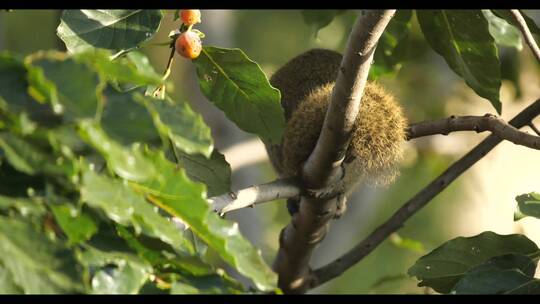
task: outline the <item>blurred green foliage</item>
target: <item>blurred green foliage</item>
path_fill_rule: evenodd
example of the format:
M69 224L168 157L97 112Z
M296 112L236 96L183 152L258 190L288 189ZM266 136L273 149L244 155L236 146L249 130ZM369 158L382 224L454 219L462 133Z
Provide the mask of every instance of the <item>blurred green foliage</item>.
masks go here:
M313 28L306 24L300 10L240 10L221 12L229 15L226 26L230 32L228 45L240 48L269 75L291 58L311 48L326 48L342 51L355 17L355 12L350 10L338 15L330 24L315 35ZM423 36L414 15L404 52L409 56L396 75L384 76L378 80L388 87L400 100L411 122L446 117L445 101L454 93L455 84L462 82L446 65L443 59L430 49ZM350 204L360 203L376 208L369 218L360 223L347 221L348 213L343 220L349 224L338 229L347 229L351 236L347 247L330 248L323 243L320 249L325 259L316 259L315 264L323 264L346 251L381 223L406 201L455 160L455 156L441 155L427 147L413 147L416 157L401 169L401 176L396 183L387 189L370 189L375 195L363 195L367 191L361 190L362 202L353 200ZM312 292L323 293L424 293L424 289L416 286L416 281L404 275L408 268L423 254L402 248L398 248L388 240L364 260L340 277ZM43 49L66 49L56 35L60 12L55 10L17 10L9 12L0 11L0 51L9 50L25 55ZM418 241L429 251L455 235L450 218L457 213L458 207L467 204L460 199L461 183L459 179L432 201L428 206L413 217L399 232L400 236ZM283 203L268 203L249 211L254 213L263 220L259 225L265 227L257 236L251 235L251 241L261 249L266 260L272 262L277 248L279 231L288 222L289 218ZM172 96L181 96L195 103L193 90L198 90L193 80L194 68L185 62L176 62L178 68L172 78L176 82ZM520 78L515 68L520 66L516 56L506 57L506 52L502 52L503 78L515 81ZM150 58L157 72L164 70L168 48L148 48L143 50ZM274 176L269 163L258 165L261 179L268 180ZM205 29L207 42L214 39L211 26ZM330 235L339 238L343 231L331 228ZM167 34L160 33L153 41L158 42L164 41ZM355 212L363 212L362 206L349 207ZM172 14L164 16L172 22ZM213 129L214 137L221 134ZM1 182L0 188L10 186ZM195 106L199 111L205 107ZM0 277L3 270L0 264ZM0 180L5 180L0 174Z

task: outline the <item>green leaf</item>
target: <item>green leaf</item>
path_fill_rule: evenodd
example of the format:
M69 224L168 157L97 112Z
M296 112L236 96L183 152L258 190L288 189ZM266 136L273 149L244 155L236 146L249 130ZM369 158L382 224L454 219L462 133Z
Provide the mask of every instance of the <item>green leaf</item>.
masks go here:
M176 148L189 154L199 153L209 158L213 149L213 143L210 129L205 123L200 114L194 112L186 102L173 103L171 99L162 100L156 99L146 96L137 95L136 98L145 105L152 117L156 127L165 138L169 138Z
M60 39L65 43L67 48L70 52L75 53L94 48L100 48L118 51L131 49L151 39L158 30L161 20L163 16L161 10L64 10L61 19L61 23L57 29L57 33Z
M161 76L156 73L152 73L147 70L141 70L128 58L120 58L113 60L110 59L110 52L106 51L99 51L97 52L85 52L75 55L78 61L86 63L102 76L104 79L113 80L120 83L131 84L138 86L145 85L159 85L163 82Z
M45 179L43 176L34 176L28 175L17 170L7 162L4 160L0 160L0 180L2 181L0 184L0 193L6 195L14 197L23 197L28 195L29 188L38 191L44 189ZM0 148L0 154L3 152Z
M398 10L395 15L390 21L387 27L379 40L374 56L374 62L370 70L370 79L374 80L383 75L392 73L398 71L401 66L400 62L406 60L406 47L408 34L411 27L412 10Z
M214 150L210 158L208 159L200 155L190 155L177 150L178 163L186 171L187 175L191 180L205 184L207 187L207 196L210 197L222 194L230 191L231 187L231 170L230 166L226 161L224 156L216 150Z
M489 31L492 36L497 44L501 46L509 47L513 47L519 50L523 49L522 43L521 34L517 28L507 22L503 19L498 17L489 10L482 10L482 12L489 24Z
M213 266L205 263L197 256L178 256L172 252L161 247L157 248L155 243L155 239L143 239L142 236L136 236L129 231L124 227L118 225L117 228L118 235L124 239L130 248L136 251L138 255L146 260L156 268L165 268L169 270L172 269L184 273L188 273L197 276L213 274L215 271ZM155 246L150 247L150 243Z
M103 155L111 169L122 178L130 180L139 181L145 180L154 176L156 172L152 163L142 155L138 145L134 144L128 150L120 144L110 139L106 133L100 127L100 126L92 121L86 120L79 123L81 137L99 151Z
M154 77L154 75L162 76L157 73L147 57L144 53L136 51L132 51L127 53L127 57L137 68L139 73L146 75L150 77ZM158 85L149 85L146 90L145 95L149 95L157 89ZM170 44L170 42L166 42L169 44Z
M507 294L525 294L536 295L540 294L540 280L538 279L532 279L525 283L506 292L504 293Z
M5 267L0 263L0 294L22 294L23 290L15 283L11 274L7 268Z
M130 62L134 64L140 74L145 75L152 78L157 77L155 76L161 77L155 70L151 63L150 62L148 57L143 53L139 51L133 51L131 52L130 52L126 55Z
M88 268L93 271L91 281L92 292L96 294L136 294L149 278L153 268L145 261L134 255L121 252L105 252L90 247L82 253L80 258L83 264Z
M171 294L238 294L244 291L238 283L226 279L219 275L212 275L195 277L191 276L192 277L183 276L184 282L177 281L172 284L171 290Z
M481 271L477 271L467 275L461 280L457 284L452 292L454 294L500 294L508 292L514 289L518 288L531 281L536 281L540 282L540 280L534 280L526 276L518 270L514 269L502 269L493 268Z
M516 221L525 217L530 216L535 217L540 219L540 193L532 192L527 194L523 194L516 197L516 201L518 202L517 210L515 212L514 216L514 220Z
M409 276L416 276L420 281L419 286L428 286L441 293L449 293L455 284L472 268L485 262L492 257L513 253L527 255L538 254L539 250L537 246L525 236L516 234L506 235L501 235L488 231L473 237L459 237L451 240L419 259L408 271Z
M285 120L283 110L280 103L280 91L271 86L267 78L257 63L248 58L241 49L228 49L205 46L197 59L193 60L197 68L197 73L201 90L204 95L220 109L225 112L226 116L244 131L255 134L270 143L279 144L285 127Z
M133 226L138 233L142 233L159 239L182 252L193 253L194 249L190 242L186 239L173 223L156 212L154 207L127 185L123 182L99 175L90 170L86 170L83 174L82 185L80 189L82 200L91 207L103 210L110 219L119 224Z
M124 145L129 145L137 142L158 145L161 143L160 136L153 123L152 116L148 113L147 109L133 98L133 94L120 92L108 87L105 91L105 95L107 99L107 103L104 109L101 121L102 128L112 139Z
M495 10L491 10L494 14L501 18L505 19L508 23L512 24L517 27L519 27L519 26L512 13L508 10L498 9L493 9ZM526 15L522 10L520 10L521 14L526 22L527 25L532 34L539 35L540 35L540 27L538 27L534 20Z
M92 118L95 116L101 96L102 85L97 73L93 71L86 64L78 62L62 53L54 51L47 52L38 52L26 58L27 67L29 71L28 79L30 84L30 90L36 99L49 102L53 107L54 112L58 114L66 114L69 119L88 118Z
M518 51L514 48L508 48L501 51L501 78L504 80L508 80L514 85L515 91L514 99L519 99L522 95L521 80L520 82L521 77L522 65Z
M398 233L393 233L389 238L392 244L399 248L401 248L409 250L418 253L424 253L425 251L423 244L419 241L413 239L401 237Z
M53 204L50 207L58 224L67 236L69 240L69 244L75 244L89 240L97 231L98 229L97 225L93 218L74 207L68 204L59 205Z
M0 217L0 261L13 277L13 281L27 293L77 293L82 291L82 278L77 268L77 264L72 252L68 250L59 243L54 243L45 237L42 233L35 230L29 223L13 218Z
M532 281L540 281L533 279L536 268L536 262L532 259L526 256L517 254L507 254L509 255L498 256L490 259L486 262L473 268L465 274L463 278L456 284L451 293L458 294L498 294L510 292L515 289Z
M28 95L28 91L27 70L23 62L19 59L7 52L0 52L0 111L4 111L13 115L19 115L26 111L31 119L44 125L50 125L55 119L54 114L48 105L39 104ZM2 99L6 104L6 108L2 107Z
M41 149L27 141L10 133L0 133L0 148L3 150L8 161L13 167L20 171L30 175L36 175L40 173L57 176L66 176L70 177L74 174L76 169L71 162L66 161L61 157L55 159Z
M417 17L424 36L433 49L442 56L453 71L464 79L468 86L472 88L478 95L489 100L500 115L502 109L502 105L499 99L499 90L501 85L500 66L497 49L493 38L489 32L489 25L480 10L417 10Z
M0 195L0 210L6 210L12 208L16 209L24 218L28 215L34 215L40 217L44 215L46 211L44 207L40 204L32 199L17 197L12 197Z
M214 213L205 199L205 190L203 185L193 182L188 179L184 170L176 168L175 164L168 161L162 153L146 151L147 157L151 159L160 175L153 180L138 184L135 188L139 191L147 193L147 197L156 205L170 214L180 219L190 227L192 231L218 253L222 259L232 265L240 273L252 279L256 286L262 290L272 290L276 288L277 279L276 275L263 260L259 250L255 249L241 234L238 228L238 224L223 219Z
M10 133L0 134L0 147L4 152L6 158L13 167L20 171L30 175L36 175L39 167L46 166L49 164L45 155L23 140Z
M317 10L310 9L301 11L304 22L314 30L314 35L317 36L319 31L331 23L335 17L345 12L345 10L331 10L327 9L323 10Z

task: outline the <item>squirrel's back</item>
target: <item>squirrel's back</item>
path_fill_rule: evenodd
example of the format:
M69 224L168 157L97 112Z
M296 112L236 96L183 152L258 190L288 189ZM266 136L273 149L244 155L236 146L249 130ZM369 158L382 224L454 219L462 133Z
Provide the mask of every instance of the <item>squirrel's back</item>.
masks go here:
M273 164L281 177L295 176L315 146L320 133L342 58L340 54L334 51L321 49L312 49L292 59L273 75L270 81L272 85L280 89L282 96L281 104L284 109L287 123L281 146L266 146ZM383 184L391 181L396 172L395 166L402 156L402 144L405 140L406 120L401 107L394 97L374 82L368 82L365 88L358 117L355 123L355 130L345 158L345 174L344 183L352 183L366 176L368 181ZM348 184L344 188L350 188Z

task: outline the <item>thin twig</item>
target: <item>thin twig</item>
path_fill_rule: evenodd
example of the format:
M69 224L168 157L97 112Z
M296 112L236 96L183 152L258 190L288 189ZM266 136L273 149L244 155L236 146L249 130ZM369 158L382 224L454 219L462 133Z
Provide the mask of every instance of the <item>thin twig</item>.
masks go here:
M527 125L539 136L540 136L540 130L537 129L533 122L531 122Z
M435 196L441 192L451 183L464 172L481 159L498 144L503 140L496 135L492 134L484 140L459 160L452 164L448 169L419 192L394 213L387 221L376 229L366 238L346 253L334 261L312 272L312 289L330 280L339 276L348 269L360 261L370 253L394 232L401 228L408 219L431 201ZM520 128L528 124L533 119L540 114L540 99L539 99L522 111L508 123L516 128Z
M319 139L314 150L304 165L302 172L302 181L305 188L315 190L320 189L332 184L333 180L340 176L342 162L349 143L353 125L357 115L376 45L384 30L395 13L395 10L369 10L361 13L349 37L329 106ZM322 199L301 195L299 211L294 214L290 222L281 232L279 240L280 246L274 265L274 269L278 274L278 285L284 293L303 293L310 287L309 276L310 272L309 263L313 250L323 239L329 227L329 222L337 211L337 198L330 198Z
M474 131L479 132L490 131L495 135L502 139L507 140L515 144L524 146L535 149L540 149L540 137L521 131L509 124L500 117L491 114L487 114L483 116L462 116L458 117L452 116L448 118L439 120L428 121L412 124L407 128L407 139L410 139L438 134L446 135L452 132L459 131Z
M526 42L530 48L532 52L538 61L540 62L540 49L537 44L526 22L521 13L518 9L511 9L510 11L516 20L518 26Z
M171 72L171 68L173 60L174 60L175 48L175 40L173 40L170 45L171 50L163 76L162 75L162 80L165 81L169 76ZM153 97L157 97L163 92L161 91L165 91L165 84L162 84L156 88L152 94Z
M214 210L221 215L231 211L253 206L254 205L279 199L287 199L300 195L300 189L293 179L280 179L269 183L253 186L234 192L227 193L219 196L213 197L208 199L209 204L213 206Z

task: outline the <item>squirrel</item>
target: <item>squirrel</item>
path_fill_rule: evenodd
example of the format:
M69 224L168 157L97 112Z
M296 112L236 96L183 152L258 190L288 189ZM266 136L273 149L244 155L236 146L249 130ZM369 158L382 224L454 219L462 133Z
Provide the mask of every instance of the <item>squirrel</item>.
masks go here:
M295 177L301 174L302 167L316 145L325 117L342 59L342 55L335 51L323 49L312 49L295 57L274 73L270 79L270 84L281 91L281 104L285 114L286 126L281 143L277 145L266 144L266 149L272 164L280 177ZM345 194L340 198L335 218L340 217L346 209L345 200L357 187L362 181L377 185L386 185L392 182L398 174L396 166L402 157L403 152L402 145L406 139L405 129L407 122L400 104L376 82L367 81L353 133L343 164L344 174L336 186L339 193ZM287 205L290 215L298 212L299 198L288 199Z

